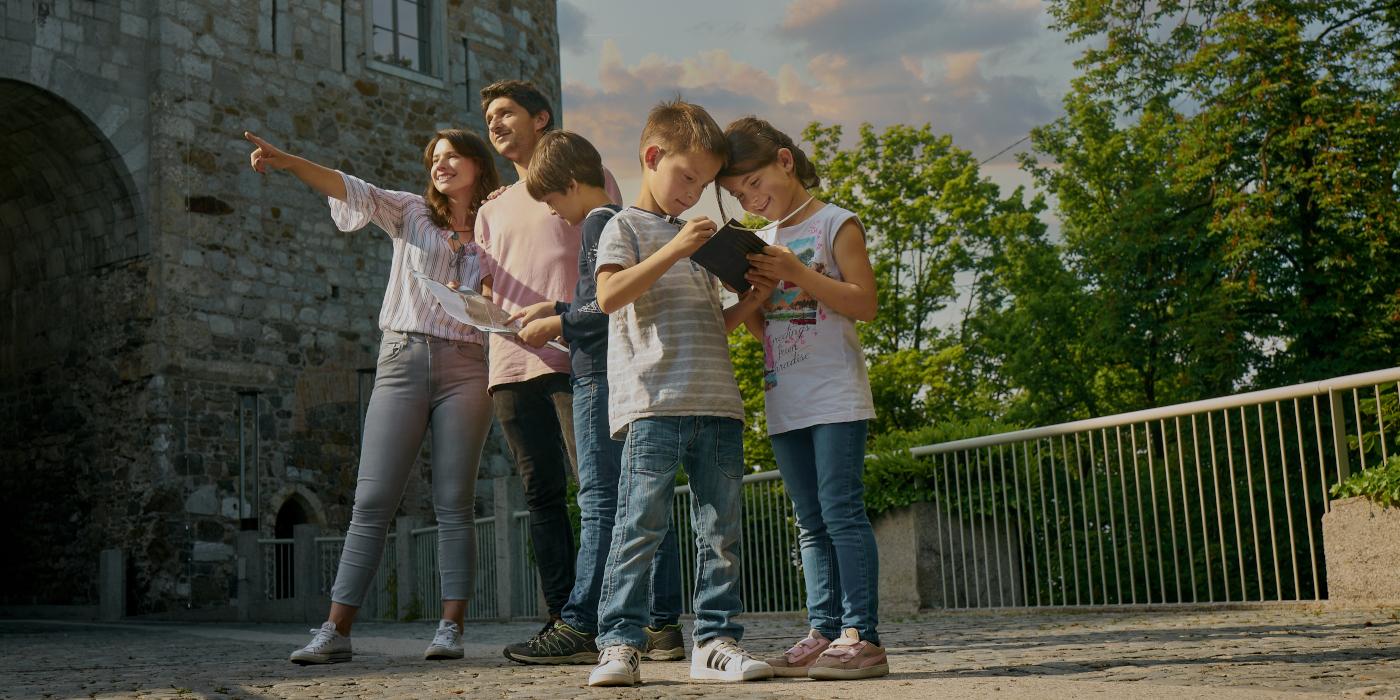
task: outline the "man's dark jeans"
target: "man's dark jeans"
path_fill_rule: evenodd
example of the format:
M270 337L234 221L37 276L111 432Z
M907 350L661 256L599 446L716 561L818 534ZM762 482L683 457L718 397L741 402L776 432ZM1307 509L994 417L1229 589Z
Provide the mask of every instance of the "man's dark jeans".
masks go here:
M517 472L523 483L526 506L530 514L531 538L545 602L551 616L559 616L568 600L575 578L575 547L567 506L567 486L570 473L576 474L570 375L561 373L550 373L521 382L499 385L492 392L495 413L515 459Z

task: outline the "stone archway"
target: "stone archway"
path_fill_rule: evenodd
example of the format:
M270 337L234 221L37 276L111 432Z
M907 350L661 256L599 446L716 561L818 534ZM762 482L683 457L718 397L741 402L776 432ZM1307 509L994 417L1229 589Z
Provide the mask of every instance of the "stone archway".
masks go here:
M24 82L0 79L0 228L0 435L0 530L8 534L11 545L9 575L0 580L0 603L92 602L99 550L126 541L130 501L128 480L150 460L151 430L143 419L142 398L151 377L143 356L153 315L149 245L138 195L126 164L89 117L55 94Z

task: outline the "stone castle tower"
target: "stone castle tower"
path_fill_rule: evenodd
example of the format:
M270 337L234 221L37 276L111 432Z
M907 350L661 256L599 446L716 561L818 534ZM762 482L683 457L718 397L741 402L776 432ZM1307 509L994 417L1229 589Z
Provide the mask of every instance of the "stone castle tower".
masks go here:
M284 172L262 177L248 169L246 129L288 150L394 189L424 190L421 149L436 128L463 126L485 133L476 91L499 78L529 79L560 105L559 48L554 0L8 0L0 24L0 523L10 545L0 604L94 604L99 551L124 549L130 613L226 606L233 595L235 534L256 527L268 537L300 521L342 530L348 522L362 412L372 381L378 343L377 316L392 248L377 228L346 235L334 230L325 201ZM402 511L431 517L426 480L414 478ZM499 440L491 440L481 477L510 471Z

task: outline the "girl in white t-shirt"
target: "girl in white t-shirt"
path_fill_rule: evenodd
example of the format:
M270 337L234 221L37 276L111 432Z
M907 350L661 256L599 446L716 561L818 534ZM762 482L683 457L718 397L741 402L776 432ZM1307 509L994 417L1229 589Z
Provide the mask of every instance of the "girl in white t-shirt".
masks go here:
M750 258L754 273L780 281L768 301L746 323L752 333L763 340L765 355L765 400L768 426L777 463L797 516L811 631L781 657L769 661L778 675L833 679L869 678L888 674L888 662L878 636L878 564L875 538L863 502L863 468L867 422L875 416L864 357L854 323L873 319L877 308L875 278L866 250L864 230L853 212L819 201L809 192L820 184L813 165L791 139L764 120L747 116L730 124L725 131L731 159L716 181L749 212L777 222L760 233L770 245Z

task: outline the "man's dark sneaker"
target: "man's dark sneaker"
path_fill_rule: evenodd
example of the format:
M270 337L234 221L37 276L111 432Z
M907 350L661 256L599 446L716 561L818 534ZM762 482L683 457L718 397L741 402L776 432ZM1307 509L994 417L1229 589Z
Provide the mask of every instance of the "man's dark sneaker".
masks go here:
M657 628L645 627L646 643L643 657L649 660L662 661L685 660L685 646L680 624L671 624Z
M526 642L508 645L504 650L504 656L509 660L525 664L592 664L598 661L598 650L595 643L595 635L580 632L561 621L555 621Z

